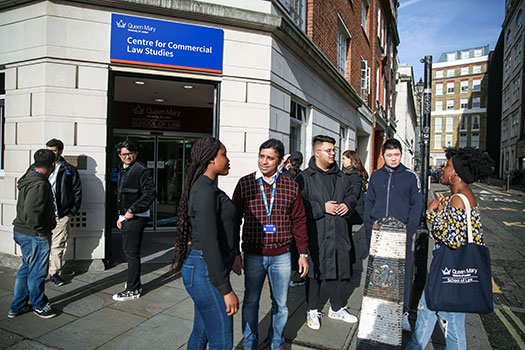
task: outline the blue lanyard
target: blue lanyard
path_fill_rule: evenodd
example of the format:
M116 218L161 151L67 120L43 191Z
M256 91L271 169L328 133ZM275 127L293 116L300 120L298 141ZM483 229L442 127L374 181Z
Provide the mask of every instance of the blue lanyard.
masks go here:
M263 183L262 178L259 178L259 183L263 199L265 206L266 212L268 216L269 220L271 220L271 215L273 208L274 201L275 197L276 187L277 178L275 178L272 187L271 197L270 202L270 206L268 206L267 198L265 192Z

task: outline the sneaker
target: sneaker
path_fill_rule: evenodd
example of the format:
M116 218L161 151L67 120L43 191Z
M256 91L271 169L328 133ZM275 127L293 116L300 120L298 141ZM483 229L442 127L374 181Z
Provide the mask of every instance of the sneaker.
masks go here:
M403 313L402 322L402 330L407 332L411 332L411 326L409 322L408 315L409 317L409 312L405 312Z
M17 312L13 312L9 311L8 314L8 318L14 318L20 315L29 311L30 311L31 307L27 304L21 310Z
M50 277L50 281L54 284L54 286L58 287L63 285L66 283L59 277L58 272Z
M41 318L47 319L55 317L57 315L52 309L49 303L42 308L35 308L33 311L34 314Z
M129 291L131 290L126 290L124 291L113 295L113 300L118 301L124 301L136 299L141 298L142 288L140 288L135 290Z
M330 307L328 315L328 317L333 319L340 320L341 320L348 323L354 323L358 322L358 321L357 317L353 315L348 312L347 307L343 307L337 311L333 311L331 307Z
M306 280L302 279L298 281L292 281L291 279L290 283L290 287L296 287L300 286L305 285L305 281Z
M319 330L320 328L320 321L321 313L316 309L314 310L308 310L307 313L307 322L306 322L308 327L314 330Z

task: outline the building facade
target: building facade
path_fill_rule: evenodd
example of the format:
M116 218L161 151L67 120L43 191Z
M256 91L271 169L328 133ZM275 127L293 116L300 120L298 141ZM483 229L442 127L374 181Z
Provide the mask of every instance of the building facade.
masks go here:
M227 148L231 164L230 176L220 179L220 187L231 194L239 177L255 170L259 144L271 137L282 139L288 152L296 150L303 152L306 162L311 156L311 138L317 134L326 134L338 139L338 150L357 149L370 169L377 163L373 152L378 130L387 129L387 117L393 118L393 102L396 46L398 42L395 26L396 1L351 2L353 18L341 11L324 14L338 29L327 34L333 41L322 46L313 29L316 7L324 2L293 0L225 0L161 2L150 0L69 1L22 1L0 4L0 82L3 89L0 93L2 147L0 177L0 252L15 255L19 253L12 239L12 228L17 196L16 183L32 162L33 152L55 137L65 142L65 158L78 167L81 176L84 196L80 214L72 219L72 233L66 249L66 260L112 261L119 247L115 242L119 234L116 228L116 185L119 163L114 147L120 140L131 139L139 145L139 159L152 170L159 195L151 208L152 216L148 226L152 239L164 242L166 251L173 245L177 204L182 188L185 167L194 141L201 136L218 136ZM382 22L380 34L375 32L375 25ZM341 56L327 54L334 49ZM377 88L376 81L385 81ZM365 39L364 27L369 33Z
M416 107L415 90L415 86L412 66L404 65L398 65L396 85L396 92L395 105L397 126L395 130L395 138L399 140L403 147L402 163L410 169L415 169L415 157L419 150L418 138L416 136L416 129L418 122L418 113Z
M486 113L488 77L487 73L489 45L481 47L466 49L443 53L438 60L432 67L432 95L430 161L430 165L440 165L446 161L444 150L448 147L463 147L470 146L486 151L486 134L487 118Z
M501 123L500 171L499 175L504 176L515 169L520 170L524 170L525 154L525 124L523 106L523 102L524 93L523 88L524 72L523 65L524 49L523 21L524 1L508 0L505 3L505 19L502 28L502 34L504 35L503 54L503 71L502 94Z

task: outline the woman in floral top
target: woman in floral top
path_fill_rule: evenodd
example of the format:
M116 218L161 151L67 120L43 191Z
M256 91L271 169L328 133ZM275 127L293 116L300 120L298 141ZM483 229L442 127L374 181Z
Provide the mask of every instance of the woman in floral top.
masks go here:
M427 220L431 227L430 236L436 240L436 249L444 249L443 245L455 249L467 243L467 223L465 206L461 198L454 194L463 194L468 200L471 208L471 220L473 237L476 244L483 245L483 229L480 218L478 203L469 185L471 183L490 174L492 160L476 148L467 147L458 149L447 148L447 165L442 169L441 184L449 186L452 196L437 198L430 203L427 209ZM432 334L436 322L439 317L445 329L446 345L447 350L456 349L467 350L465 327L465 313L433 311L429 310L426 304L424 291L419 302L416 326L411 340L406 347L407 350L424 350Z

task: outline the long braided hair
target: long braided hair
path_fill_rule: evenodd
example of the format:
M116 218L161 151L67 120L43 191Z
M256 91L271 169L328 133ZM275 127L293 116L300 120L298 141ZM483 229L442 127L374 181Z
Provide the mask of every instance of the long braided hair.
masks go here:
M206 170L210 161L215 158L222 144L218 139L211 137L199 138L194 144L191 151L191 160L187 165L185 170L184 189L179 202L177 214L178 215L177 226L177 237L174 249L174 260L172 266L176 274L181 270L188 251L188 245L190 241L191 233L191 229L188 214L188 206L189 196L191 188L200 175L202 175Z

